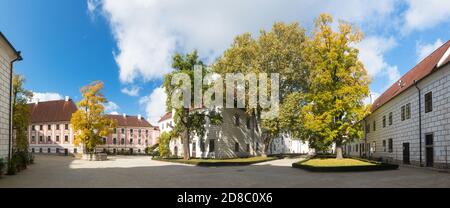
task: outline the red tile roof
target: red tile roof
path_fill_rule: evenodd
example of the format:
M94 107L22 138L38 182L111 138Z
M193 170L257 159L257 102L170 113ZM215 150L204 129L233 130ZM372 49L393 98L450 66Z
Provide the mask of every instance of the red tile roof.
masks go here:
M173 113L169 112L167 113L163 116L161 118L158 122L161 122L169 119L172 118L172 114Z
M31 119L31 123L35 123L58 122L69 122L73 113L77 111L77 107L71 98L69 101L61 100L41 102L37 104L33 103L28 104L30 111Z
M153 127L149 122L142 117L140 119L136 116L132 116L126 115L125 117L122 115L108 115L107 114L108 118L113 119L117 121L117 125L121 127Z
M374 112L383 105L388 102L394 98L402 92L411 87L414 86L414 80L419 81L423 79L434 72L437 68L436 67L439 61L450 47L450 40L443 45L437 49L408 72L389 88L379 97L373 102L371 111ZM444 65L450 61L450 58L447 58L443 65Z

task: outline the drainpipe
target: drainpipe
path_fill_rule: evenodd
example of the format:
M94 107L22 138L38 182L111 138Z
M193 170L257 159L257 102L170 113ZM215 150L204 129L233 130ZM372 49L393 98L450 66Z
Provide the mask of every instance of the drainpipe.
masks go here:
M418 107L419 113L419 153L420 161L419 165L422 167L423 166L422 161L422 138L421 140L422 134L422 126L421 109L421 91L419 87L417 85L418 81L416 80L414 80L414 84L415 86L418 91L419 97L419 109Z
M13 129L12 121L13 117L13 101L12 99L10 103L9 101L10 112L9 117L9 133L8 152L8 167L11 163L12 153ZM10 62L10 67L11 73L10 80L10 98L15 99L11 96L13 96L13 66L14 62L23 60L19 50L19 52L16 53L16 58Z

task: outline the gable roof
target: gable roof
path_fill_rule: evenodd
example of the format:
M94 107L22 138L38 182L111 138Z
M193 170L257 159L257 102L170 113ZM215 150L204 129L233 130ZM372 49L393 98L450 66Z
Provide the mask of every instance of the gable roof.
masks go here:
M373 102L371 110L373 112L394 98L402 92L408 89L413 86L415 81L417 82L423 79L434 72L438 68L437 65L440 60L444 58L444 55L450 47L450 40L435 50L435 51L425 58L390 87L380 96ZM450 57L447 57L441 66L444 65L450 61Z
M30 122L33 123L57 122L69 122L71 118L73 113L77 111L77 107L73 101L73 100L69 99L68 101L62 100L48 101L44 102L32 103L28 104L29 109L31 118Z
M0 38L2 38L11 49L16 55L16 59L18 60L22 60L21 53L21 52L16 50L15 48L11 43L4 35L0 30Z
M161 118L158 122L158 123L172 118L172 114L173 113L169 112L167 113L163 116Z
M142 117L140 120L137 116L133 116L125 115L125 117L122 115L107 115L108 118L116 120L118 126L127 127L153 127L149 122Z

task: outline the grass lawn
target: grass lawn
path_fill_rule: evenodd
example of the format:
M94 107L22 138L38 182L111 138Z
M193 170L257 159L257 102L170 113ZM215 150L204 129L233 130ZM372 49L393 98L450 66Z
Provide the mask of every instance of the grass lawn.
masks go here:
M340 160L329 158L318 158L314 159L311 159L301 164L306 165L317 167L339 167L346 166L344 167L355 166L373 166L377 165L377 164L366 162L360 160L345 158Z
M228 166L247 165L269 161L277 159L276 157L248 157L250 158L246 158L224 159L193 159L189 160L179 159L154 159L157 160L162 161L179 163L196 165L201 166Z

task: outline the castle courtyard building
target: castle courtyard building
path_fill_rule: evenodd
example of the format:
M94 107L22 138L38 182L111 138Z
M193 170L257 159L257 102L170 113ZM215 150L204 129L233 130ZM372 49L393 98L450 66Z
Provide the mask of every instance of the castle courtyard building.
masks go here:
M12 150L12 87L13 67L13 63L22 59L19 52L15 49L5 36L0 31L0 157L7 161L11 158Z
M450 168L450 159L450 40L425 58L390 87L372 103L371 114L364 119L364 138L360 141L347 144L345 148L346 155L373 158L392 163L441 168Z

